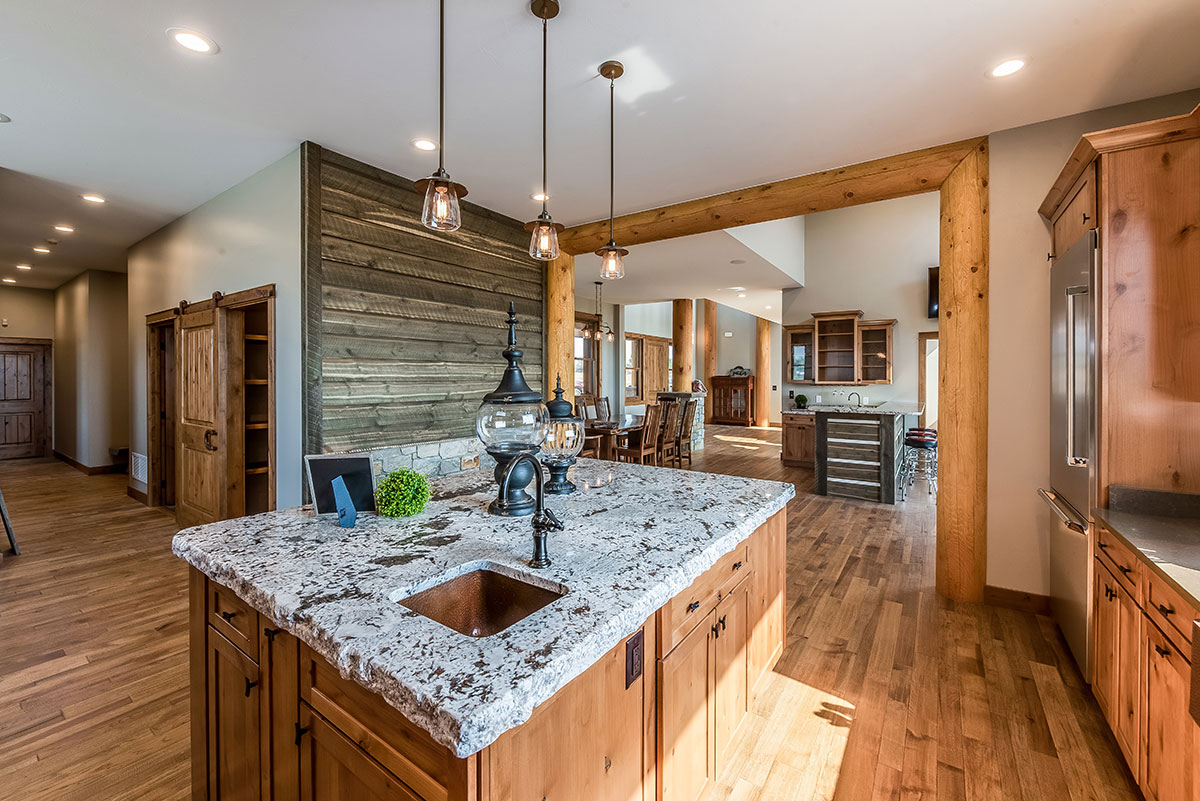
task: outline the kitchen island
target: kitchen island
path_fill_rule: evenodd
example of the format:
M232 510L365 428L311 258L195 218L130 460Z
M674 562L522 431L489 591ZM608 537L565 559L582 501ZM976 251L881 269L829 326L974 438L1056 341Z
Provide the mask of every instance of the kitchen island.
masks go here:
M785 564L784 506L795 492L790 484L583 460L571 472L580 492L548 500L567 528L549 535L550 566L537 571L525 565L533 550L530 519L491 517L485 510L496 491L489 472L479 471L433 481L434 496L422 515L398 521L366 515L349 531L304 509L285 510L188 529L175 536L174 551L191 565L191 640L193 779L195 798L516 799L532 798L692 800L723 765L725 751L745 714L751 691L782 653ZM470 604L464 595L441 624L414 609L422 591L485 575L507 592L480 594L486 607L533 594L551 601L487 637L460 624Z
M900 472L906 416L920 414L923 408L917 404L902 402L889 402L876 406L830 405L810 405L806 410L784 410L785 438L791 416L800 421L805 414L815 417L813 429L815 476L815 492L822 495L833 495L894 504L900 495Z

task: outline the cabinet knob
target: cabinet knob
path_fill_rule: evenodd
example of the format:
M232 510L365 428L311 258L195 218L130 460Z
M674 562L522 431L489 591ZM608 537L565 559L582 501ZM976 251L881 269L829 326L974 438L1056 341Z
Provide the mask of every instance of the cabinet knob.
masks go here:
M297 722L295 725L295 744L298 748L301 744L303 735L308 732L307 728L303 727Z
M1082 221L1085 223L1090 219L1088 214L1084 211L1082 214Z
M1154 648L1159 656L1165 658L1169 658L1170 654L1170 650L1159 645L1155 643Z

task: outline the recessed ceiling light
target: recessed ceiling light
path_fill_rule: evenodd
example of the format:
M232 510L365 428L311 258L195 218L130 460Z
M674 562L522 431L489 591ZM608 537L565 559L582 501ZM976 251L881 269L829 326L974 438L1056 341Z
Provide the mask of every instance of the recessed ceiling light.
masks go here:
M54 228L56 230L65 233L74 233L74 228L68 225L61 224L59 225L55 225Z
M770 305L765 305L765 309L769 310L773 307Z
M15 284L16 280L15 279L6 277L2 279L4 283Z
M745 291L745 287L739 286L736 286L728 288L732 291L738 292Z
M7 123L11 122L11 117L0 112L0 124Z
M36 246L32 248L35 252L43 254L47 254L51 252L49 247L43 246Z
M549 200L550 196L544 193L540 192L536 192L531 195L531 199L538 202L544 202Z
M747 262L743 259L734 259L730 260L730 265L739 265L744 264Z
M32 269L30 265L26 264L18 264L17 263L16 268L20 270L30 270Z
M411 140L411 144L419 150L426 151L436 151L438 146L437 143L430 139L426 138L416 138Z
M999 64L991 70L992 77L1007 77L1021 70L1025 65L1025 61L1021 59L1009 59Z
M81 198L86 201L99 204L106 202L104 197L97 194L92 193L82 194Z
M169 38L186 49L197 54L210 55L216 54L220 49L216 42L209 37L192 29L177 27L170 27L166 32Z
M743 293L739 293L738 296L740 298L745 298L747 294Z

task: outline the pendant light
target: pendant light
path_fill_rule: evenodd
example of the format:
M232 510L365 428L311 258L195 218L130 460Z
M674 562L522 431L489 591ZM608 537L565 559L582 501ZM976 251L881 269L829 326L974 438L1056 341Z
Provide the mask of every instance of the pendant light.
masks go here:
M615 80L623 75L624 67L619 61L611 60L603 63L598 70L600 75L610 80L610 241L595 253L602 259L600 278L608 280L616 280L624 277L623 257L628 254L628 250L618 247L615 241L614 232L615 159L615 112L614 108Z
M530 8L532 13L543 22L542 97L542 211L536 219L526 224L525 229L531 232L529 255L538 260L549 261L559 257L558 235L565 227L553 221L547 210L548 189L547 180L547 60L548 20L554 18L559 12L559 0L532 0Z
M598 342L605 338L610 343L615 341L615 334L605 323L603 317L602 294L603 281L595 281L596 290L595 309L597 320L597 329L594 333L593 338ZM584 329L584 337L588 336L587 329Z
M439 134L438 138L439 166L432 176L415 182L413 187L424 196L422 224L431 229L446 232L457 231L461 225L460 199L467 195L467 190L463 185L453 182L444 167L445 70L445 0L440 0L439 37Z

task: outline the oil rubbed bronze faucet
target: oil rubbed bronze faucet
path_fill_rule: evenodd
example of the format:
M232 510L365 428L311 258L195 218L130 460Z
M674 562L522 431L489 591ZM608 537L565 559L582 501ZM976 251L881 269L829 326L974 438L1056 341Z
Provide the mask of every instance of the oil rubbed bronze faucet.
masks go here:
M561 531L564 527L563 522L551 511L544 507L544 478L541 463L529 452L522 452L512 459L505 470L500 486L500 497L506 497L511 476L520 463L528 459L533 469L536 489L536 510L532 520L534 543L533 558L527 563L534 568L545 568L551 564L548 554L546 542L549 531Z
M861 394L857 391L853 391L848 394L847 399L848 403L851 396L858 396L859 399L855 406L859 408L862 404L861 398Z

